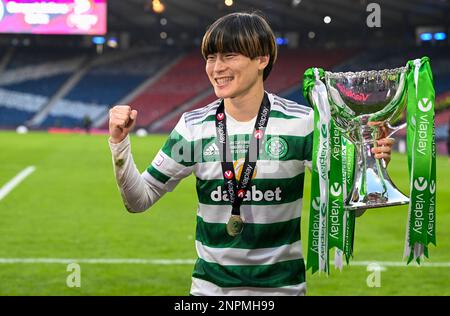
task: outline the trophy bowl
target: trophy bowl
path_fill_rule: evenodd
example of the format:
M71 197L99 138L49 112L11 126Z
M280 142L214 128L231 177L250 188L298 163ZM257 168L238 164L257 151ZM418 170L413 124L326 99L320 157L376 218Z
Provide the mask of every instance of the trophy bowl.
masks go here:
M346 210L360 211L365 209L408 204L410 199L399 191L392 182L387 172L384 160L375 159L371 149L377 146L376 140L382 137L389 137L407 124L396 127L391 126L406 107L406 80L407 66L393 69L352 72L325 72L325 82L328 92L331 116L337 128L342 132L343 136L350 140L355 146L355 168L353 185L345 201Z

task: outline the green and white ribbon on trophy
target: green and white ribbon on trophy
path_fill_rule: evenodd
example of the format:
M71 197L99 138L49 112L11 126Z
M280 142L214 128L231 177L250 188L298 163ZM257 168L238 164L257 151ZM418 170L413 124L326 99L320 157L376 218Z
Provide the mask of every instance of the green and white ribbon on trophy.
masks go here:
M436 247L436 215L435 211L436 197L436 149L434 133L435 95L432 74L428 57L407 62L410 69L408 76L407 130L408 163L410 175L410 187L411 193L408 216L404 257L408 257L408 263L415 259L420 264L420 256L425 255L428 259L428 245L432 242Z
M327 96L326 86L320 79L323 75L323 69L311 68L305 73L304 88L305 97L308 97L310 90L311 102L314 106L314 124L315 128L313 146L313 156L311 188L310 227L308 245L307 269L311 268L313 273L317 271L329 272L329 250L336 246L335 266L342 269L343 263L343 254L348 261L353 252L354 212L344 212L344 200L352 185L354 162L354 146L343 137L331 119L330 108Z
M436 214L435 210L436 198L436 151L434 137L434 91L432 75L428 57L409 61L406 67L390 70L353 73L330 73L318 68L309 68L304 75L303 93L314 109L314 131L310 215L307 266L314 274L316 271L329 273L329 250L335 248L334 266L342 270L344 256L348 265L353 253L353 246L355 226L355 210L405 204L409 200L395 188L381 163L363 153L364 149L369 152L374 145L375 128L368 128L367 120L389 123L402 111L400 104L406 99L407 117L407 136L408 162L410 178L410 201L404 254L408 259L408 263L415 259L419 263L422 256L428 257L428 247L430 243L436 245L435 229L436 225ZM396 87L386 93L386 99L391 95L384 108L380 108L379 102L372 102L378 106L374 113L362 115L357 103L362 100L370 100L371 93L355 93L351 87L343 87L342 82L347 83L370 75L371 80L384 83L388 82ZM375 194L367 192L374 188L364 170L356 169L355 164L360 168L372 168L371 172L380 177L376 182L383 182L382 193ZM343 100L350 95L356 101L348 107ZM363 91L360 83L356 91ZM387 124L393 133L396 129ZM330 78L339 79L330 82ZM379 94L374 96L380 98Z

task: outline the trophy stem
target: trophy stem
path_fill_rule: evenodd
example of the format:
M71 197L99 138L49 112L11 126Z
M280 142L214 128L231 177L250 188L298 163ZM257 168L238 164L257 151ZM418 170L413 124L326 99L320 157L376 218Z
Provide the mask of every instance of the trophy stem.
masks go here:
M392 182L388 174L384 164L380 160L375 158L371 150L376 144L373 137L378 127L374 127L363 125L358 130L353 131L359 135L353 135L352 139L358 139L361 141L355 142L356 155L354 180L352 188L349 195L346 200L346 210L359 210L406 204L409 203L409 198L399 191Z

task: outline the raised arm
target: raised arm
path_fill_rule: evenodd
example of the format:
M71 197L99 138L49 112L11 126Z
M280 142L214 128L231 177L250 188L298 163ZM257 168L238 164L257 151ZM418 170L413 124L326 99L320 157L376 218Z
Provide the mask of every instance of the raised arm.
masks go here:
M127 105L119 105L114 107L110 110L109 129L110 134L109 143L113 160L113 165L116 181L125 206L129 212L141 212L146 210L158 200L166 191L162 188L152 183L150 178L146 176L146 171L140 174L134 162L131 152L131 147L129 133L133 128L136 122L138 112Z
M133 110L129 106L119 105L111 109L109 125L110 133L109 145L112 153L113 163L116 181L124 203L128 211L134 213L144 211L153 205L165 193L173 190L180 180L192 173L194 164L191 157L186 161L178 157L177 151L172 149L178 149L182 146L189 146L192 144L184 137L190 138L189 132L186 127L183 115L171 135L156 156L149 167L144 172L140 173L135 164L132 157L129 133L135 125L137 115L137 111ZM188 147L185 152L189 152Z

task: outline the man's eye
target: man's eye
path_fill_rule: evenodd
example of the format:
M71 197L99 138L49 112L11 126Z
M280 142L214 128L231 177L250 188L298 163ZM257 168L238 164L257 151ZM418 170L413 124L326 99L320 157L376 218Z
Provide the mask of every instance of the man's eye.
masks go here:
M232 58L236 56L236 54L232 53L228 54L226 54L225 57L228 58Z

